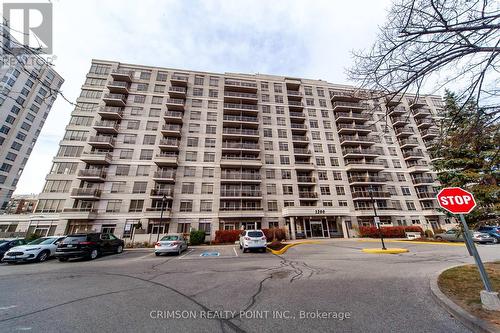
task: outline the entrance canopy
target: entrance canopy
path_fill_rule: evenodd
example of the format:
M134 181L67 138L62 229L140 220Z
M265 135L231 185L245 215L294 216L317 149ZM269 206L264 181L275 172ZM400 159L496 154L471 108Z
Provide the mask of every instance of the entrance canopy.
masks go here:
M297 207L287 207L282 210L282 217L303 217L324 216L349 216L349 209L346 207L334 207L312 206L301 206Z

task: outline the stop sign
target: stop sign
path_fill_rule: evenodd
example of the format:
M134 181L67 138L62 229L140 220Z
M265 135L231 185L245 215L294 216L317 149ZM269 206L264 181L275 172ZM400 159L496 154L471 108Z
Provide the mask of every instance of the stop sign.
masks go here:
M467 191L457 187L443 188L437 195L437 199L440 206L444 209L454 214L466 214L471 212L476 205L473 195Z

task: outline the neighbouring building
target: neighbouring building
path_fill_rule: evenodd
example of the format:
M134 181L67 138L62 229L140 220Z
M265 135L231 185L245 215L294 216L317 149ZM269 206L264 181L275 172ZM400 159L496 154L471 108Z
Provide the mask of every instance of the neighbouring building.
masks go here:
M367 93L359 94L351 87L317 80L258 74L212 73L126 64L112 61L93 60L47 180L33 217L19 224L18 230L47 225L57 219L56 234L95 230L114 233L121 237L129 237L133 226L141 225L141 239L169 232L187 232L191 229L201 229L213 237L217 229L285 227L292 237L351 237L356 235L356 227L374 224L374 204L383 226L416 225L428 229L450 228L452 224L437 208L435 197L437 181L429 165L431 161L427 149L438 135L436 124L443 103L439 96L404 96L387 104L382 100L367 99ZM162 205L166 209L161 219Z
M64 81L46 62L41 60L40 56L31 54L28 50L18 48L12 49L8 31L4 29L0 38L0 44L3 48L0 52L0 194L0 212L5 210L26 164L51 108L57 96L57 92Z
M5 214L32 214L38 202L38 195L34 194L30 194L28 195L13 195L9 201L5 210Z

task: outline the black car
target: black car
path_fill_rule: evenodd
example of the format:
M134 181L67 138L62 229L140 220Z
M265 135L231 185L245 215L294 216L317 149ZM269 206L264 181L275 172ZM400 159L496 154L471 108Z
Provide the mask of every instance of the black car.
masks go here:
M122 253L124 246L124 241L111 234L105 233L82 233L69 235L58 245L54 256L62 262L66 261L70 258L86 258L92 260L98 256L105 253Z
M480 226L477 231L484 233L486 233L493 237L494 241L495 245L496 244L500 242L500 226Z
M6 252L13 247L27 244L27 241L24 239L11 239L9 240L0 240L0 260L1 260Z

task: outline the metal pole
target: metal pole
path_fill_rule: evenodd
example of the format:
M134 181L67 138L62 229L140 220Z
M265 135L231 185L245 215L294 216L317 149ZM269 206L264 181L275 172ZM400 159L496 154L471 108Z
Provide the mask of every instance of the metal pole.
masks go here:
M475 245L471 238L470 232L467 224L463 214L459 215L461 221L463 225L464 233L464 239L468 244L480 273L481 278L487 292L492 292L493 290L488 276Z
M164 206L166 201L166 197L167 196L163 195L161 208L160 217L159 226L158 224L157 241L156 239L157 243L159 240L160 230L161 225L162 227L163 221L163 212L165 207Z
M386 249L382 232L380 225L380 221L378 217L376 207L376 203L373 197L373 192L371 188L369 190L370 197L372 204L375 218L374 218L377 228L378 229L382 245L382 250L386 250Z

